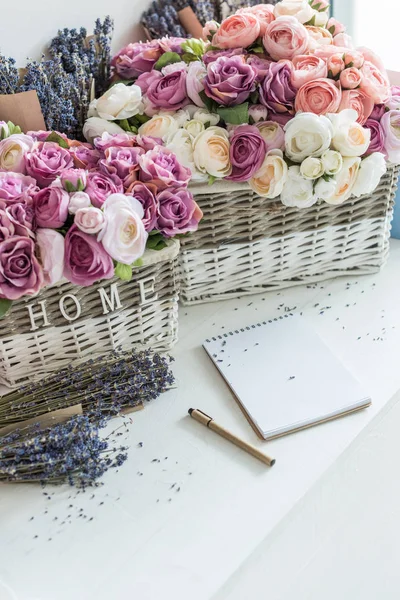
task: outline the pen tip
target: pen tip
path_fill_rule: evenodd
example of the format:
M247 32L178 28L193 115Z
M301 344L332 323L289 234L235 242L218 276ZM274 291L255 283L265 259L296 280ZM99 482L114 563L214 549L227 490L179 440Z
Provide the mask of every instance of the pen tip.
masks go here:
M194 409L192 408L191 408L188 410L188 414L191 415Z
M271 468L276 462L275 458L274 460L273 458L270 463Z

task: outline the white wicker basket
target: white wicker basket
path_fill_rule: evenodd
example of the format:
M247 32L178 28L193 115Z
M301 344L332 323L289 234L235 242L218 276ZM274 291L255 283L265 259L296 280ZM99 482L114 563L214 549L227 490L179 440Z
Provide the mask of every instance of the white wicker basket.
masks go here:
M269 200L256 195L248 185L222 182L209 186L193 186L192 191L204 215L197 232L182 241L180 259L181 281L181 301L186 305L212 301L323 280L341 275L374 273L384 265L387 258L393 202L400 167L391 165L372 195L359 198L352 197L339 207L320 202L307 209L286 208L279 199Z
M96 354L104 354L116 348L128 349L133 346L146 347L161 351L170 349L177 342L178 328L178 297L179 288L178 265L179 241L169 240L168 247L158 252L148 250L144 255L143 266L134 270L130 283L115 279L104 281L86 288L63 282L56 286L42 290L38 296L25 298L13 303L10 313L0 321L0 383L10 386L14 386L69 364L73 359L88 358Z

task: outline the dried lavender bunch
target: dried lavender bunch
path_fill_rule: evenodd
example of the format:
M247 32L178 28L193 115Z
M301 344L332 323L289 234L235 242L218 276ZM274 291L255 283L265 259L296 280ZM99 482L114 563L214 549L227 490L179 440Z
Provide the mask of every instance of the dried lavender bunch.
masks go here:
M6 57L0 54L0 94L12 94L18 92L19 74L18 70L15 66L16 61L10 57Z
M107 439L101 439L99 435L100 424L91 423L87 416L77 415L65 422L41 430L39 424L32 425L17 430L0 438L0 481L11 482L37 482L43 484L59 484L68 483L72 486L85 487L93 485L109 468L121 466L127 457L125 446L110 448Z
M82 403L83 411L94 421L103 419L105 415L116 415L126 408L131 408L156 398L162 393L171 387L174 382L174 377L169 367L172 359L148 351L115 352L108 356L95 358L81 363L71 365L40 380L26 385L0 398L0 428L29 419L36 418L48 412Z
M188 37L187 33L181 25L179 19L177 12L186 6L190 6L196 13L196 4L191 0L184 2L180 2L177 6L177 2L170 0L154 0L151 6L142 16L142 24L149 32L152 38L155 39L166 36L181 37Z

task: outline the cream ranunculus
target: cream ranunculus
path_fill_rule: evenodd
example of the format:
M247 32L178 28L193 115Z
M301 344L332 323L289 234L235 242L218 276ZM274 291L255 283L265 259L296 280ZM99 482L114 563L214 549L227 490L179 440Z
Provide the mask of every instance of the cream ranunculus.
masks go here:
M85 123L83 129L83 134L85 138L89 143L93 143L94 139L100 136L105 132L106 132L112 135L120 133L125 133L123 129L117 124L98 117L90 117Z
M260 168L248 182L251 188L260 196L268 198L275 198L280 195L287 180L288 176L288 168L286 163L283 158L283 153L279 150L272 150L267 153L263 162Z
M327 179L321 178L317 182L315 186L315 195L318 200L325 200L328 198L332 197L335 193L337 183L334 177Z
M162 139L164 142L179 129L178 123L173 114L162 113L154 116L148 121L139 127L138 132L141 135L154 137Z
M277 3L274 8L274 13L275 17L288 16L295 16L300 23L305 23L311 20L313 16L314 11L309 4L307 0L283 0Z
M292 161L300 163L307 157L320 157L330 146L332 138L333 128L329 119L324 116L317 115L312 113L298 113L295 117L288 122L285 127L285 146L286 154Z
M371 137L371 132L368 128L363 128L360 124L356 122L358 116L355 110L351 109L346 109L337 114L329 114L329 118L333 124L334 130L332 141L333 148L340 152L343 157L357 157L363 155L367 150L369 146Z
M198 120L206 124L213 126L217 125L219 123L220 119L219 115L214 113L210 113L206 108L198 108L194 113L192 117L193 119Z
M301 174L305 179L314 180L320 178L324 173L324 169L323 164L321 159L313 157L308 157L301 163L300 170Z
M367 194L371 194L377 187L381 178L386 172L387 168L385 158L382 153L377 152L370 155L366 158L362 160L355 184L353 185L352 194L358 197Z
M205 129L204 123L200 120L192 119L185 124L184 128L194 137L195 137Z
M26 174L25 163L25 154L32 149L34 142L31 136L23 134L13 134L0 142L0 171L10 171Z
M288 179L281 194L281 200L284 205L289 207L306 208L312 206L317 200L313 192L313 182L304 178L301 174L299 166L291 166L288 170Z
M195 138L193 142L194 162L198 170L203 173L219 178L227 177L231 174L232 168L230 161L230 146L228 132L221 127L211 126L202 132Z
M137 114L142 114L144 109L142 101L142 95L141 88L136 85L129 86L122 83L118 83L114 85L97 100L96 107L99 117L109 121L128 119Z
M333 205L339 205L349 198L352 193L354 185L356 181L361 161L360 157L349 157L343 159L343 167L336 177L336 183L335 190L332 196L325 198L326 202Z
M342 155L338 151L328 150L322 154L321 159L324 168L324 172L328 175L335 175L341 170L343 163Z
M192 181L197 182L203 182L207 180L208 176L205 174L198 171L194 162L193 149L193 136L185 129L180 129L167 139L166 147L174 153L181 164L191 170L192 176Z
M178 125L178 127L184 127L184 126L191 118L191 110L188 110L186 106L185 108L179 110L174 113L172 113ZM169 111L165 111L166 113Z

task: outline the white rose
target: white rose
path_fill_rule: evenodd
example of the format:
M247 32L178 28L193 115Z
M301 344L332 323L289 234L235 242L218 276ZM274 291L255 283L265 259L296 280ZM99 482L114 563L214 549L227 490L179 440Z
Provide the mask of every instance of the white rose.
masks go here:
M198 108L192 117L193 119L198 120L204 123L204 124L208 123L212 126L214 126L218 124L220 120L220 116L214 113L210 113L207 109L203 108Z
M97 137L101 136L105 131L111 135L120 133L124 133L124 130L117 124L98 117L90 117L85 123L83 129L83 134L85 138L89 143L93 143L93 140Z
M275 198L280 195L288 178L288 168L286 163L283 158L283 153L279 150L272 150L266 154L266 156L260 168L248 182L251 188L260 196L268 198Z
M105 225L98 235L97 239L102 242L105 249L113 259L123 264L131 265L142 256L145 250L148 235L145 230L142 220L144 213L143 207L137 199L118 193L109 196L104 203L102 208L104 213Z
M89 105L87 114L87 118L94 117L98 117L99 115L97 109L97 104L98 100L96 99L94 99Z
M192 181L196 181L198 182L207 180L207 175L198 171L194 163L193 148L193 139L190 133L184 129L179 129L167 140L166 147L176 155L179 162L184 166L190 169L192 174Z
M183 61L179 61L181 62L173 63L167 65L161 69L161 74L166 75L171 74L177 71L183 71L181 70L187 71L188 65Z
M330 147L333 131L332 124L328 118L311 113L298 113L295 117L288 122L285 127L285 149L287 157L295 162L301 162L306 158L310 156L315 157L319 157Z
M336 177L336 186L333 195L325 199L326 202L333 205L337 205L341 204L350 197L358 174L361 159L358 157L343 158L343 167Z
M300 23L305 23L309 21L313 16L313 10L309 4L307 0L283 0L277 3L274 8L274 14L276 18L283 16L293 16L297 18Z
M367 150L369 146L371 137L371 132L368 128L363 128L360 124L356 122L357 114L355 110L351 109L346 109L337 114L329 114L328 116L332 123L334 128L332 143L333 148L341 153L343 157L353 157L363 155Z
M35 142L31 136L23 134L13 134L0 142L0 171L11 171L26 174L25 161L25 154L31 150Z
M281 200L284 205L289 207L306 208L312 206L317 200L313 192L313 182L303 178L300 172L300 167L296 166L291 166L288 170L288 179L281 194Z
M184 128L194 137L195 137L205 129L203 122L198 120L192 119L185 124Z
M220 127L215 126L211 126L199 134L193 141L193 153L195 166L201 172L216 177L222 178L230 175L232 170L229 153L230 147L228 132Z
M324 168L324 172L328 175L336 175L341 169L343 164L343 160L341 155L338 151L328 150L322 154L321 159Z
M168 114L164 113L164 114L155 115L148 121L140 126L138 130L139 135L156 137L162 139L164 142L178 130L179 126L177 121L172 114Z
M36 232L36 251L40 263L43 269L44 281L45 285L53 285L62 279L64 267L65 243L64 236L55 230L44 228L38 228Z
M314 13L312 18L314 19L314 26L321 27L325 27L329 19L329 16L328 11L320 11L314 10Z
M337 182L333 177L326 180L321 177L317 182L315 186L315 195L318 199L325 200L328 198L332 197L335 193Z
M324 173L324 169L322 161L318 158L312 157L308 157L301 163L300 170L303 177L310 180L314 180L320 178Z
M382 153L376 152L362 160L358 174L352 192L352 194L358 197L367 194L371 194L377 187L381 178L386 172L387 168L385 158Z
M85 192L81 191L79 192L75 192L70 195L70 200L68 208L69 213L75 215L78 210L84 208L88 207L92 204L89 195Z
M128 119L137 114L142 114L144 109L142 101L142 95L141 88L136 85L129 86L122 83L118 83L114 85L97 100L96 109L100 118L110 121Z

